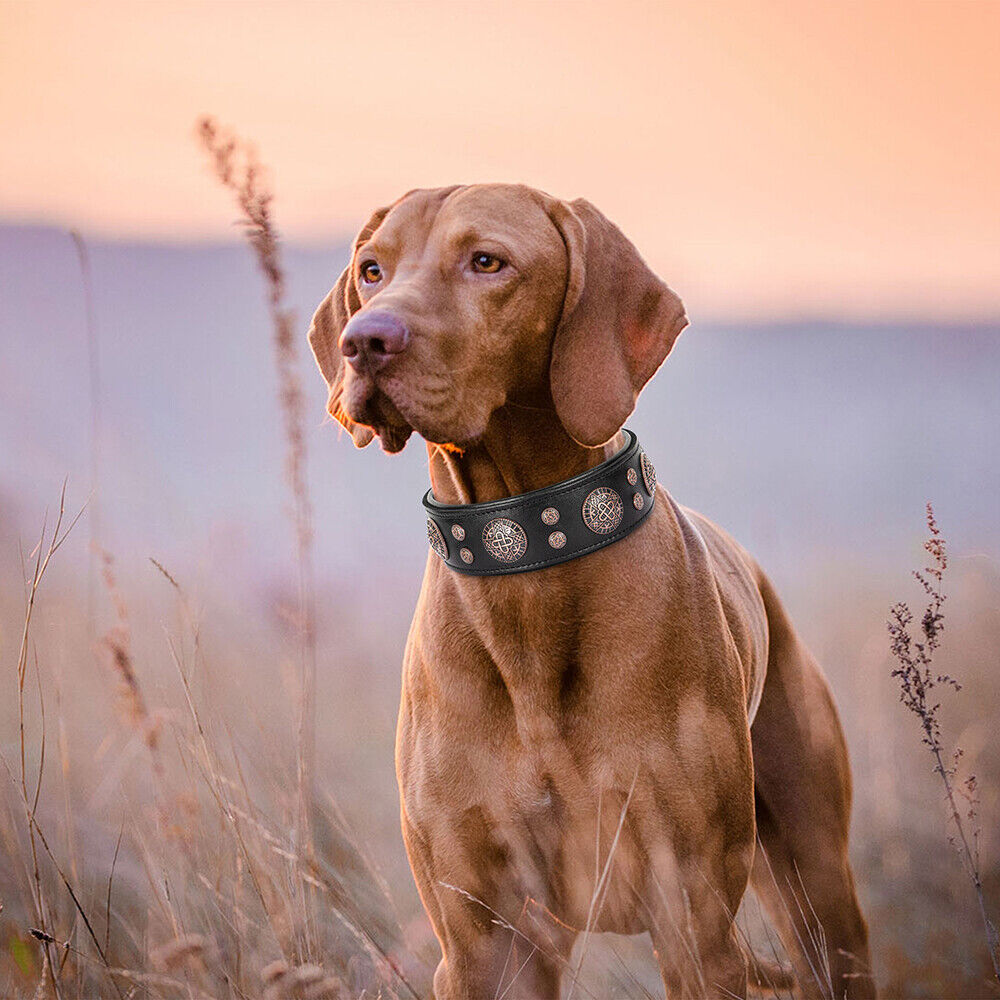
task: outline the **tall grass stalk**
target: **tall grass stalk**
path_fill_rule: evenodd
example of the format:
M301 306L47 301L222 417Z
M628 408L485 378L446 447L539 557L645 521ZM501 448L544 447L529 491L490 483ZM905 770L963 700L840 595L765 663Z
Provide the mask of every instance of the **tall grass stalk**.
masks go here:
M75 229L70 231L79 262L83 294L85 328L87 341L90 437L90 499L88 505L89 548L87 602L87 619L91 639L96 638L96 583L98 554L101 542L100 501L98 490L100 475L100 435L101 413L100 356L90 257L87 245L81 233Z
M31 565L30 580L25 573L25 606L23 626L17 661L17 695L19 742L19 781L10 773L11 780L19 786L26 822L30 848L31 864L30 892L38 926L31 929L31 935L43 945L42 989L50 975L54 994L58 1000L62 995L59 979L59 966L53 960L53 946L57 943L47 928L54 927L53 906L45 891L40 862L39 846L55 869L85 927L105 967L109 967L108 960L77 892L54 856L37 820L37 815L44 774L46 741L44 697L36 658L35 671L38 686L41 732L38 769L33 791L29 793L27 767L27 745L25 723L25 689L28 670L32 623L38 592L53 557L65 541L86 509L82 508L64 529L66 483L61 491L58 513L50 536L45 522L37 544L28 557L27 565ZM117 983L112 978L112 985L117 995L121 996ZM22 557L22 573L26 565Z
M304 846L311 843L310 805L314 791L316 654L315 649L315 606L312 559L312 508L306 480L306 446L303 428L303 395L298 367L295 313L286 302L286 279L281 257L280 242L271 211L273 194L268 187L254 148L221 126L209 116L198 121L199 138L211 159L216 178L236 199L245 233L263 278L271 322L286 443L286 471L290 487L298 569L299 682L300 686L297 765L300 841Z

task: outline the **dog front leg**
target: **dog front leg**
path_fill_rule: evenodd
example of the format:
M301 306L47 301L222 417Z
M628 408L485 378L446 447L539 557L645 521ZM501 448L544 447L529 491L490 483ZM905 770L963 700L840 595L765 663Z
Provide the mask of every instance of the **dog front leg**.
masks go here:
M520 1000L558 1000L563 973L566 969L575 934L556 922L524 893L510 872L482 857L450 858L448 863L436 863L432 848L407 819L403 813L403 835L415 881L443 953L434 976L434 997L438 1000L474 1000L504 997Z
M651 909L655 916L650 931L668 1000L709 1000L743 998L747 997L748 979L747 960L737 938L734 917L749 875L752 843L743 850L730 852L728 860L714 865L711 859L699 859L683 866L679 880L673 881L674 866L658 865L657 901Z
M500 997L515 998L519 1000L557 1000L560 996L564 959L556 960L540 952L534 944L500 928L494 928L488 935L479 935L476 940L450 935L444 954L434 975L434 997L438 1000L493 1000Z
M754 858L755 830L748 740L735 740L729 746L719 737L710 748L702 747L704 759L729 761L729 768L710 768L717 781L697 780L693 785L668 780L659 785L658 794L649 798L637 794L635 816L643 831L650 856L646 900L650 917L647 924L669 1000L746 998L748 985L747 961L736 934L735 917L750 878ZM695 773L690 767L679 772L689 776Z

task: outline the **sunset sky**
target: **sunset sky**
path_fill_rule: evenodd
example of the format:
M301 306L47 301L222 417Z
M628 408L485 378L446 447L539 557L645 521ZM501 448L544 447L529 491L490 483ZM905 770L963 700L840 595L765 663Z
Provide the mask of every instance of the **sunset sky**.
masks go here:
M233 210L210 176L194 138L194 120L208 112L254 140L274 179L277 219L288 238L320 243L349 236L371 209L412 187L482 180L521 180L566 197L587 196L623 227L658 270L681 290L693 315L967 319L1000 315L1000 2L750 3L459 3L431 0L415 3L16 3L0 2L0 221L74 225L93 235L178 239L232 237Z

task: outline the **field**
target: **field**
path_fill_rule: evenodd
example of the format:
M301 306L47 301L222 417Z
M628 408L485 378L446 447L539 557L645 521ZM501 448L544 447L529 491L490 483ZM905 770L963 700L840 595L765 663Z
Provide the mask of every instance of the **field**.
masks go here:
M251 264L240 247L92 245L95 326L100 332L99 453L92 463L85 321L74 246L58 231L0 228L0 265L7 295L0 318L6 394L0 400L0 749L6 769L0 803L0 997L357 997L426 995L437 950L413 888L399 836L392 752L401 653L425 555L418 499L424 478L418 441L397 458L353 450L323 418L323 387L304 361L307 466L314 517L317 691L314 793L305 815L298 792L300 705L297 575L267 321ZM634 423L671 493L729 527L765 564L830 679L847 729L855 773L853 856L883 994L892 997L996 996L974 891L951 844L945 804L915 718L900 705L885 622L894 600L920 608L923 594L908 572L924 563L923 502L933 499L950 551L944 641L935 665L964 685L942 696L941 720L946 746L961 745L960 774L977 774L985 899L1000 906L1000 742L996 733L1000 628L998 401L1000 334L996 329L854 328L805 320L750 328L695 323L642 401ZM577 996L658 996L648 941L602 939L587 952ZM288 256L291 296L301 319L332 282L344 252L293 248ZM86 507L31 595L36 560L46 555L67 475L65 527ZM759 948L768 944L750 898L741 917ZM18 662L28 601L31 614L19 697Z

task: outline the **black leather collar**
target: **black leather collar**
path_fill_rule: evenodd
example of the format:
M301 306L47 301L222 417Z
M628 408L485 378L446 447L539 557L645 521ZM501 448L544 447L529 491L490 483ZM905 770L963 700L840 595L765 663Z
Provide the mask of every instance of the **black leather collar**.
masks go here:
M656 473L633 432L625 429L626 444L617 454L594 468L555 485L512 497L478 504L452 505L440 504L429 489L423 498L430 546L454 571L472 575L501 575L540 569L576 558L621 540L639 525L651 511L655 500Z

